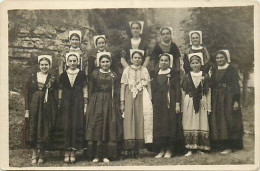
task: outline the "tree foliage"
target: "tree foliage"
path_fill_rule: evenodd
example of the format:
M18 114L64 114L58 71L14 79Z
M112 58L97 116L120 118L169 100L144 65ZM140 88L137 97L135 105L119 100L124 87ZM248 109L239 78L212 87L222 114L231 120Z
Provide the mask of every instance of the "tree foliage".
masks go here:
M244 7L226 7L204 8L195 8L191 9L191 13L190 18L182 21L182 26L186 36L185 39L186 44L189 44L188 32L192 30L201 30L203 33L203 44L207 47L209 51L212 56L216 50L224 48L230 50L231 57L232 63L237 64L238 68L241 72L247 71L248 72L253 72L254 54L254 18L253 14L254 14L253 6L246 6Z

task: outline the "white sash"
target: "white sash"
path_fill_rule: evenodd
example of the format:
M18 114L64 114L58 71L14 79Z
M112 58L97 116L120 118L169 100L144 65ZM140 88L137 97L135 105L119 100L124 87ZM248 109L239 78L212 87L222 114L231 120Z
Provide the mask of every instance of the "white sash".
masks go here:
M152 143L153 141L153 109L151 100L149 94L147 90L148 89L144 87L143 90L143 108L144 124L144 137L145 143Z

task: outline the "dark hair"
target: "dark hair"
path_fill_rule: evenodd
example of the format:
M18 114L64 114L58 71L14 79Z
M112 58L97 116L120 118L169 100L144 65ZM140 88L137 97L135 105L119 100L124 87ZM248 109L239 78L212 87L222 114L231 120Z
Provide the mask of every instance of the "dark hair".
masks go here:
M99 59L100 64L101 62L101 61L103 58L107 58L112 64L112 59L109 55L105 54L103 55L101 55Z
M39 65L41 61L47 61L49 64L50 66L50 60L48 58L44 57L40 59L38 63Z
M141 57L143 62L144 60L144 56L141 52L137 51L133 52L131 57L132 59L135 54L139 54Z
M164 28L161 28L160 33L161 35L163 30L168 30L170 33L171 35L171 30L167 27L162 27Z
M221 50L219 50L215 52L215 58L216 60L216 56L219 54L225 55L224 56L228 62L227 54L223 51Z
M199 59L199 60L202 65L202 61L200 57L196 55L193 55L190 59L190 64L192 60L191 59L195 57L198 57L195 59Z
M105 38L100 36L100 37L97 38L95 42L95 43L97 47L97 44L98 40L102 38L102 40L103 38L106 44L106 39Z
M170 62L170 58L169 54L165 53L159 55L159 59L161 59L162 56L167 56Z
M141 30L142 28L142 27L141 23L137 21L133 21L130 26L132 28L133 23L134 24L137 24Z
M70 35L69 39L71 40L72 37L75 36L80 40L80 36L78 34L74 33Z
M79 60L77 55L73 54L70 54L67 58L68 61L69 57L74 56L77 58L77 62Z

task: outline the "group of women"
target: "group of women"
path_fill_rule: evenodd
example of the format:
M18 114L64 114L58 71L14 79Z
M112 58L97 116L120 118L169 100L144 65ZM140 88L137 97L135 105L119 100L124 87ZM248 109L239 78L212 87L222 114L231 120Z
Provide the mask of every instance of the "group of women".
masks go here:
M238 72L230 63L230 55L228 50L220 50L215 53L215 60L211 58L206 48L202 44L202 34L199 30L190 32L190 47L186 50L183 58L185 74L181 82L180 75L180 53L178 48L172 40L172 29L168 27L160 28L161 41L156 44L154 49L150 52L146 42L141 38L144 23L140 21L134 21L129 23L131 30L132 38L126 41L121 49L121 62L122 72L114 72L111 66L114 61L113 55L107 49L107 40L105 35L94 36L94 42L96 49L95 54L87 55L80 47L82 37L80 31L69 31L69 38L71 46L64 51L59 66L59 76L56 80L49 72L52 65L52 57L48 55L38 55L39 72L31 74L25 88L25 93L26 143L33 149L32 158L32 163L44 163L44 150L59 149L64 151L64 162L73 164L76 160L75 151L84 148L89 159L95 162L108 162L112 159L118 159L118 155L122 154L127 157L138 157L140 149L145 148L158 154L154 158L169 158L176 154L185 152L185 156L189 156L196 152L203 153L211 149L220 149L222 154L226 154L235 149L241 149L243 145L242 137L243 130L241 110L239 101L240 95Z

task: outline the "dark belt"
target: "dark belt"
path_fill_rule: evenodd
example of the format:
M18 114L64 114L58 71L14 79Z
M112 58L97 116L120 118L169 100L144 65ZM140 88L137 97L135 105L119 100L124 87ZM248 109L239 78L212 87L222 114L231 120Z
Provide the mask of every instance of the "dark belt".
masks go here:
M227 86L227 84L225 83L219 83L213 86L215 88L226 88Z
M95 90L94 93L111 93L113 91L109 90Z

